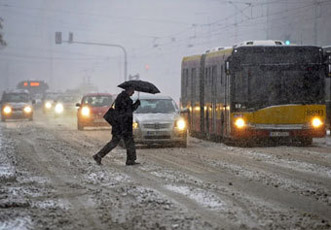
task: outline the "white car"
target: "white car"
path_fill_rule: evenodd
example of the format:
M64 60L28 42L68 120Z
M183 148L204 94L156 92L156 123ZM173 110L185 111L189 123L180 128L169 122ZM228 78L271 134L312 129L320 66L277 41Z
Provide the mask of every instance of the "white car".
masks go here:
M144 95L139 97L141 104L138 108L134 113L133 120L133 131L134 139L137 144L144 144L148 145L157 144L167 144L172 143L177 144L182 147L187 147L187 126L186 122L182 116L181 118L180 112L175 102L171 97L166 96ZM138 99L137 97L132 98L134 101Z

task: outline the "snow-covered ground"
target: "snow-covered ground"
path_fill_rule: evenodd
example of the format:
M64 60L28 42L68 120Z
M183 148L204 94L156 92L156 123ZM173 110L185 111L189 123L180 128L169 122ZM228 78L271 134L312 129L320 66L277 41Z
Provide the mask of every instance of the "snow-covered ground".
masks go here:
M137 148L138 159L141 164L137 166L125 166L125 150L119 147L104 158L102 166L96 165L91 156L101 148L110 138L110 131L106 129L92 129L77 132L74 118L53 119L37 113L34 121L9 121L0 125L0 230L29 229L201 229L308 229L331 229L331 136L315 140L311 147L283 146L244 148L190 138L188 148Z

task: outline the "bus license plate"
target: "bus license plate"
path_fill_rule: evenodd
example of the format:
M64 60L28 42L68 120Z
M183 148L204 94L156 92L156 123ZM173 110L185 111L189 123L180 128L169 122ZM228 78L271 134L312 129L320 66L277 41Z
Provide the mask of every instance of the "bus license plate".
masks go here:
M273 137L284 137L289 136L289 132L270 132L270 136Z

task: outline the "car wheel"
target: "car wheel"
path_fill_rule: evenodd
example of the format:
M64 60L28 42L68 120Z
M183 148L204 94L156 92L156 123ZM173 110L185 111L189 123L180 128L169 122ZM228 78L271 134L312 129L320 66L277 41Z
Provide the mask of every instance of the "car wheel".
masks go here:
M187 148L187 140L185 140L179 143L179 147L183 148Z
M77 129L79 130L83 130L84 128L84 126L79 122L77 122Z

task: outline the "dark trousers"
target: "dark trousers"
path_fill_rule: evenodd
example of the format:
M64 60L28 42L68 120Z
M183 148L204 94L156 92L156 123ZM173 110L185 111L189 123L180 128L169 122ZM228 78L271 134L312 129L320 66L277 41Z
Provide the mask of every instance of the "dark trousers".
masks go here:
M123 138L127 152L127 161L135 161L136 159L136 152L135 143L133 137L131 133L127 133L129 134L117 135L113 135L111 141L108 142L97 154L102 158L106 155L113 149L118 145L122 138Z

